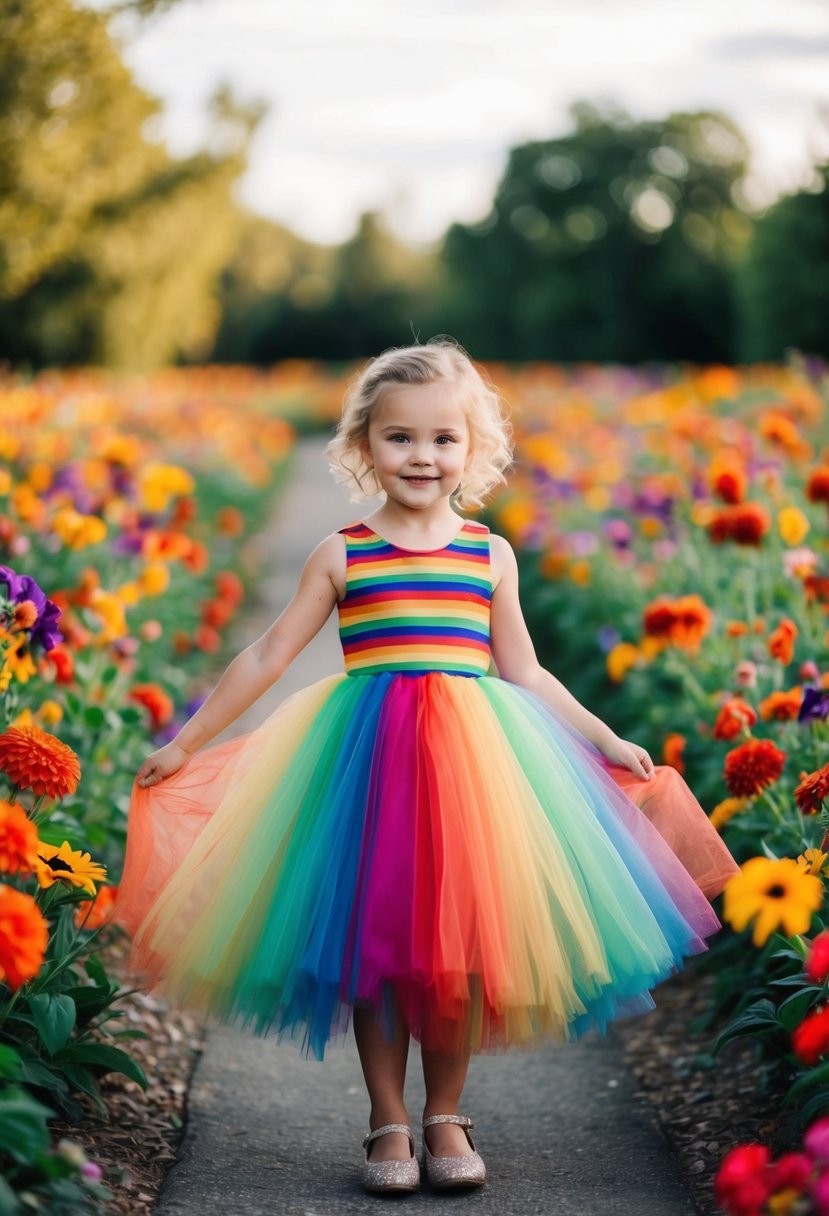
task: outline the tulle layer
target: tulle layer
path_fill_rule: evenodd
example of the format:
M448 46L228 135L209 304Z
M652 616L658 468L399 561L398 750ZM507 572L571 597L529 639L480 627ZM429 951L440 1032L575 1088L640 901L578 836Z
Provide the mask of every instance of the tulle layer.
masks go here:
M132 972L176 1002L294 1040L321 1059L328 1041L346 1032L354 1005L385 1014L394 994L414 1036L430 1049L498 1050L552 1036L560 1042L654 1004L649 991L720 927L709 901L738 868L679 774L664 766L647 782L611 765L568 722L527 691L494 677L388 672L374 675L329 677L291 697L252 734L196 754L180 772L149 790L133 790L127 856L115 916L133 935Z

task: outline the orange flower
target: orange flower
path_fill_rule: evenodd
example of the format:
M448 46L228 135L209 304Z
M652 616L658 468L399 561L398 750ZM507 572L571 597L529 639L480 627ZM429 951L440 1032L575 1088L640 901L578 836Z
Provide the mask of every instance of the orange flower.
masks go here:
M744 467L736 460L713 464L709 470L709 483L713 492L719 496L726 503L735 504L742 502L745 497L748 481Z
M732 540L741 545L759 545L763 536L769 529L771 521L767 511L760 504L747 502L724 508L714 514L708 526L709 537L715 543L721 543L726 540Z
M806 485L806 497L813 502L825 502L829 504L829 465L821 465L812 472Z
M646 635L665 638L674 646L695 653L709 628L711 616L710 610L700 596L694 594L682 596L672 600L662 595L646 606L643 616L643 627Z
M45 795L59 799L76 790L80 777L80 767L78 758L71 748L36 725L12 727L0 736L0 770L6 773L12 784L20 788L31 788L37 796Z
M216 515L216 527L219 534L224 536L235 537L240 536L244 529L244 517L241 511L231 506L227 506L220 509Z
M664 763L674 768L681 774L686 770L682 756L686 743L685 737L679 733L670 733L663 742L663 753Z
M787 754L769 740L760 740L752 739L740 745L726 755L724 769L724 780L731 794L737 797L754 797L780 777Z
M794 640L798 634L798 629L795 623L788 618L783 618L767 639L767 647L770 655L780 661L784 665L791 663L794 647Z
M42 964L48 940L48 926L33 897L9 886L0 884L0 981L4 981L14 993L24 982L36 976Z
M735 637L746 635L749 631L748 625L744 622L736 620L729 620L726 624L725 632L727 636Z
M75 926L90 931L100 928L109 921L115 904L118 890L118 886L101 886L90 908L88 903L81 903L75 911Z
M221 599L213 599L202 602L201 609L202 620L205 624L217 630L223 628L231 619L234 613L234 606L230 601Z
M174 713L174 705L172 700L160 686L154 683L136 684L129 693L130 699L142 705L149 713L153 729L157 729L169 722L172 718Z
M765 720L773 719L778 720L796 720L802 699L802 689L799 685L785 691L775 691L761 701L759 706L761 717Z
M210 554L206 545L200 541L193 541L189 550L183 557L183 563L192 573L197 574L203 573L207 570L210 560Z
M38 835L36 826L28 816L24 807L17 803L0 800L0 872L12 874L18 872L31 872L35 867L37 855Z
M742 698L738 696L732 696L722 706L715 721L712 733L714 738L718 739L727 740L734 738L745 730L749 730L757 721L757 714L753 707Z
M219 572L215 575L214 584L218 598L227 601L235 606L241 603L244 598L244 588L238 576L231 571L224 570Z
M820 769L809 774L803 771L799 774L799 783L794 792L794 796L799 809L804 814L815 814L820 811L824 800L829 796L829 762Z
M214 653L220 649L222 642L220 634L212 627L205 623L201 623L195 631L194 640L196 647L206 653Z

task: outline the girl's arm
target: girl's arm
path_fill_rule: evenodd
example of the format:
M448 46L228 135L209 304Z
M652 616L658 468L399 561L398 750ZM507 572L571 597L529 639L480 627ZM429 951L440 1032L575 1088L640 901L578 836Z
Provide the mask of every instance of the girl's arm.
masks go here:
M503 537L491 535L492 568L494 589L491 607L491 648L498 673L503 679L532 691L560 714L612 761L623 765L642 777L650 777L653 764L647 752L639 746L619 738L608 725L584 707L557 678L540 665L520 606L517 562L512 548Z
M337 585L343 581L345 563L342 537L334 533L319 544L306 561L293 599L266 632L233 659L203 704L181 729L174 740L145 759L138 771L136 778L140 786L149 786L176 771L193 752L209 742L243 713L277 680L292 661L319 631L330 615L338 599Z

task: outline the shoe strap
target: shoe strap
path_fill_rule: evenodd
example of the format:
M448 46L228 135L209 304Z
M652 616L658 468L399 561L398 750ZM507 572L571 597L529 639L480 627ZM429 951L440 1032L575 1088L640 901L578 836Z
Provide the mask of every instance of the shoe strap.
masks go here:
M473 1121L470 1117L462 1115L432 1115L423 1119L423 1128L442 1123L455 1124L467 1129L475 1127Z
M370 1143L381 1136L391 1132L399 1132L407 1135L412 1145L412 1151L414 1151L414 1137L411 1128L406 1125L395 1123L391 1123L378 1128L368 1133L364 1138L362 1142L363 1149Z

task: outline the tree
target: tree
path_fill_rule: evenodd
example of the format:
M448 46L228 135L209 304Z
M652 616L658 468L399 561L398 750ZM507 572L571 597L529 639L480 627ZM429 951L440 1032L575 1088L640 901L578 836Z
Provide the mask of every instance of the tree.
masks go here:
M747 239L751 224L733 203L732 190L746 170L747 144L736 126L721 114L673 114L663 122L633 122L625 113L581 104L573 108L574 132L559 139L528 143L512 149L489 215L478 225L452 225L441 252L446 326L481 357L504 358L635 361L652 358L724 359L732 352L734 322L730 259Z
M214 126L222 131L221 146L179 161L146 135L148 122L158 113L158 103L135 84L122 61L105 13L75 8L69 0L0 0L4 36L0 41L0 353L13 360L40 363L89 361L142 368L209 347L218 319L213 288L237 241L240 215L231 197L232 186L244 168L248 144L263 111L259 105L240 106L225 89L218 92L212 103Z
M779 360L792 348L829 357L829 175L829 162L816 168L815 188L783 197L758 221L738 278L742 317L741 334L741 355L747 360Z

